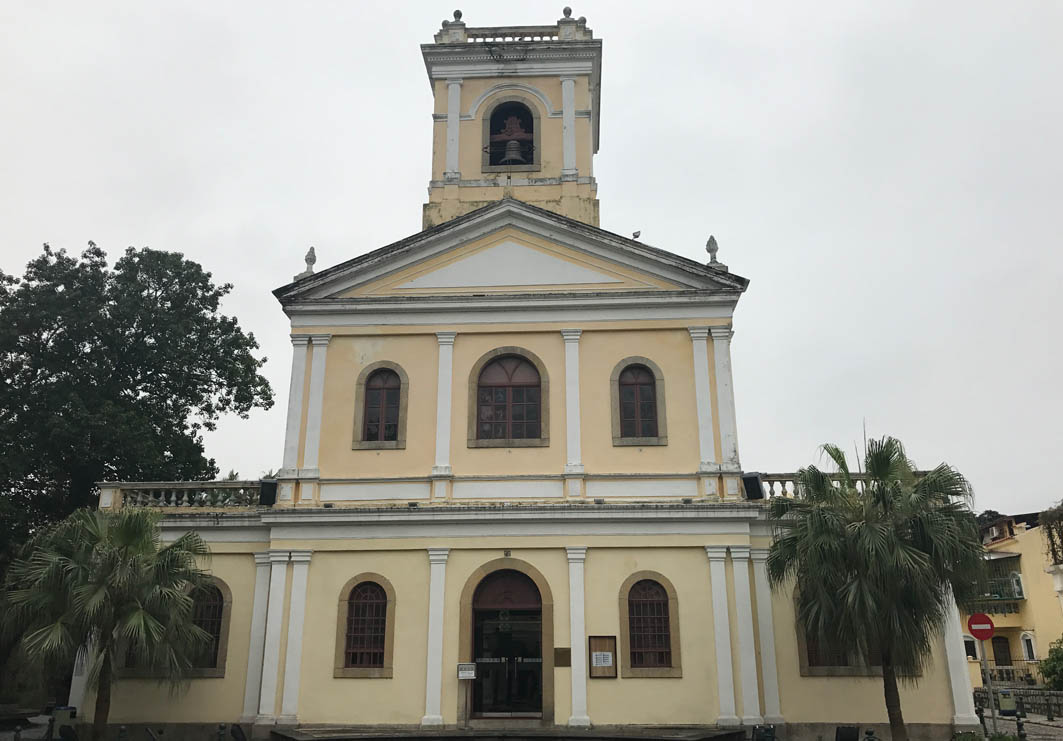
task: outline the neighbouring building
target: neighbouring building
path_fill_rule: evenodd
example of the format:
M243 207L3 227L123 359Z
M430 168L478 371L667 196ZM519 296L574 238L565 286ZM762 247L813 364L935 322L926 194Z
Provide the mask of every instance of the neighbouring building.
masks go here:
M971 611L988 614L995 625L994 637L984 643L987 665L994 687L1035 687L1043 684L1038 662L1046 656L1051 643L1063 637L1063 580L1060 575L1060 567L1054 565L1048 555L1038 512L1004 516L983 526L982 532L989 572L987 591L982 599L970 606ZM972 685L979 688L986 682L980 661L982 644L966 632L968 613L962 614L963 637Z
M422 232L317 272L306 271L274 292L290 322L293 351L285 444L275 500L255 483L103 483L100 507L161 507L167 538L194 528L211 544L217 589L200 607L203 625L217 637L212 658L182 696L127 672L115 692L111 719L125 725L246 722L258 733L300 726L477 727L695 726L725 729L771 722L795 739L833 735L835 725L886 722L879 669L804 638L795 626L793 595L769 589L765 563L773 532L761 497L793 491L792 475L742 478L731 367L733 313L748 284L716 259L714 241L706 265L599 228L593 161L599 145L602 42L567 10L549 26L473 28L456 15L421 49L435 100L431 176ZM918 736L948 738L954 727L976 725L957 612L918 684L902 686L904 712Z

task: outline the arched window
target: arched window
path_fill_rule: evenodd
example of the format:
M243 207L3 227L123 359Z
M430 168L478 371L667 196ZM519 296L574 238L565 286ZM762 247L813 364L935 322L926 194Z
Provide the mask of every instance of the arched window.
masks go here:
M1027 661L1035 661L1037 658L1036 651L1036 647L1033 634L1028 632L1023 632L1020 638L1021 648L1022 646L1023 659Z
M369 668L383 667L385 663L385 654L387 619L387 596L383 588L374 582L368 581L356 585L351 589L348 602L344 667Z
M651 579L644 579L637 582L631 587L628 597L628 619L630 663L632 668L645 668L668 667L672 666L668 594L661 584Z
M654 374L644 365L633 364L625 368L619 376L619 392L621 437L627 438L636 437L646 437L653 438L658 436L656 392Z
M979 660L978 647L978 642L972 636L964 634L963 638L965 653L968 659L973 660Z
M541 435L541 385L540 376L535 366L525 358L515 355L504 355L492 361L484 367L479 376L477 387L477 418L476 437L481 440L538 439Z
M366 383L365 396L363 441L396 441L398 437L401 385L399 375L391 369L381 368L370 375Z
M213 669L218 667L219 649L221 644L224 609L224 599L221 591L215 584L209 584L197 591L193 598L193 621L195 625L205 631L210 637L210 642L197 657L194 667L204 669Z
M527 166L535 164L535 122L533 114L528 106L518 101L508 101L500 104L492 110L489 120L487 150L487 165L491 167Z

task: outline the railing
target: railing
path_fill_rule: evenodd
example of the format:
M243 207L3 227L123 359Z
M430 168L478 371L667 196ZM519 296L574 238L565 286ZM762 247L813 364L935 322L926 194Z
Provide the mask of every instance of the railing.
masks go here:
M101 509L110 506L164 508L242 508L259 506L260 481L210 481L206 482L171 482L107 483L101 484Z
M554 26L517 26L495 27L472 27L466 28L466 34L469 42L539 41L558 41L558 26Z
M775 474L760 474L762 485L766 498L777 496L795 497L798 493L797 473L777 473ZM863 491L864 483L868 478L866 474L852 473L851 477L854 481L857 490ZM838 479L834 475L832 478Z
M1044 681L1040 666L1040 662L1036 660L1021 660L1015 659L1006 665L995 661L987 661L989 674L995 687L1013 686L1024 687L1044 686ZM986 671L983 667L981 671L983 685L987 683Z
M993 615L1008 615L1017 614L1021 611L1019 602L1011 600L983 599L981 600L973 600L967 607L972 612L981 612Z

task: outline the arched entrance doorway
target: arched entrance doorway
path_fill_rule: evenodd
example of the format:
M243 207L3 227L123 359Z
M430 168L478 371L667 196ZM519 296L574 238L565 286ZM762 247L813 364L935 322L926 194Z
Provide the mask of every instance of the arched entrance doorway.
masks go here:
M543 601L539 589L528 575L513 569L499 569L488 574L477 585L472 601L472 654L477 666L477 676L472 689L472 715L482 717L541 717L543 708Z

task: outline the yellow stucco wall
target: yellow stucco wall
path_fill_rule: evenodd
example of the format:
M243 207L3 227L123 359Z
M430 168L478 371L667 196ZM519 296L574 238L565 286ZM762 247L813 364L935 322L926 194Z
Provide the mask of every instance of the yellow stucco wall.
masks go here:
M309 567L298 712L300 723L371 724L418 724L423 714L429 571L426 547L451 546L445 585L442 711L445 723L457 723L461 688L452 667L457 663L463 592L477 568L505 556L534 567L545 578L553 604L554 646L586 652L586 645L571 646L569 627L568 563L563 545L573 545L572 538L548 537L435 539L327 540L273 542L273 548L317 547ZM620 635L619 586L634 572L649 571L663 575L677 590L683 677L587 679L588 710L594 724L712 724L719 712L709 569L704 544L765 544L734 536L646 536L635 538L591 536L578 541L588 547L585 569L586 635ZM212 569L234 591L226 678L192 680L185 692L170 696L168 689L144 680L121 680L114 694L113 722L232 722L241 717L254 577L252 554L257 544L244 554L222 553L215 556ZM771 603L783 715L789 723L885 722L881 682L877 677L800 677L792 596L787 590L774 593ZM394 677L389 679L333 678L333 666L341 589L351 577L364 572L380 573L390 581L396 592ZM950 723L952 713L942 645L938 644L934 661L915 685L901 687L905 718L910 723ZM554 668L554 719L563 725L571 713L571 669ZM741 688L736 617L730 619L735 686ZM730 615L736 615L733 584L737 575L727 563ZM91 696L82 715L91 719ZM741 715L744 699L738 689L737 707ZM280 647L281 657L291 636L285 635ZM285 617L288 612L289 584L286 588ZM283 687L283 660L277 690ZM226 551L241 549L234 543Z

